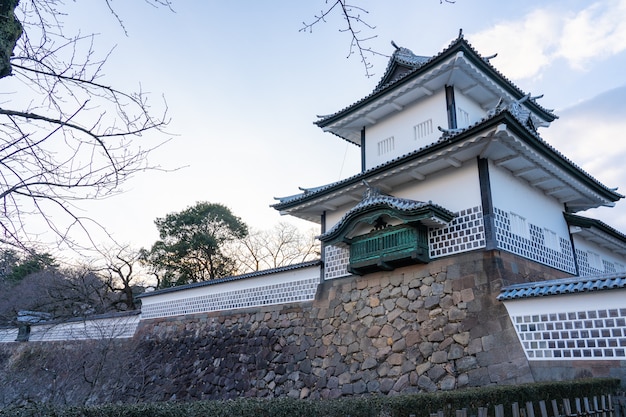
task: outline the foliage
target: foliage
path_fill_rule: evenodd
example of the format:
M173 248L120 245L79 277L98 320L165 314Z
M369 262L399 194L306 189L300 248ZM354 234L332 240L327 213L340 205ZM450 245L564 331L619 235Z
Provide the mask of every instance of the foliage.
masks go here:
M470 412L478 407L489 407L493 415L493 405L502 404L510 411L512 402L523 404L528 401L571 399L615 393L619 388L619 379L590 379L564 382L528 384L515 386L491 386L480 388L434 393L424 393L391 397L377 396L350 397L333 400L301 400L289 398L267 399L252 399L246 398L223 401L205 401L186 403L177 403L173 402L120 405L111 404L91 407L57 407L41 404L31 404L21 407L13 407L0 410L0 416L40 417L44 416L73 417L199 417L211 416L232 417L362 417L406 417L412 414L420 416L440 410L447 416L454 416L457 409L468 408ZM505 415L509 416L510 412L505 411Z
M163 112L154 116L145 93L122 91L105 83L103 72L110 51L96 51L96 34L88 34L88 26L71 35L63 20L71 6L60 0L23 0L2 2L0 25L0 53L11 60L0 63L0 76L5 92L10 92L0 108L0 219L1 243L20 248L28 247L35 236L40 243L44 235L52 243L74 247L90 240L93 228L100 225L82 213L79 202L104 198L120 191L120 186L136 173L152 168L147 161L148 154L160 144L139 145L136 139L151 132L162 132L167 123L167 105L163 103ZM112 18L121 23L109 0L100 3L110 10ZM151 5L169 7L169 0L146 0Z
M2 277L6 280L13 282L17 282L31 274L42 271L47 268L50 268L58 266L52 255L48 253L38 253L35 251L26 252L25 256L20 257L17 252L9 249L2 251Z
M159 287L164 287L208 280L232 275L235 271L235 262L222 251L225 245L235 240L244 238L248 233L248 227L224 205L205 202L200 202L177 213L171 213L162 218L156 218L155 223L159 231L160 240L154 243L150 251L143 250L143 259L152 266L159 279Z

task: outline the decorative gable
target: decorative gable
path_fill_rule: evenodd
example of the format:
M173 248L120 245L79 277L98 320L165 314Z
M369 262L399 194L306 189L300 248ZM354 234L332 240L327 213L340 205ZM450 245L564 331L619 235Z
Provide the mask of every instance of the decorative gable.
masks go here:
M340 221L330 230L318 237L323 243L340 247L347 246L350 251L350 259L348 269L351 273L362 274L378 270L391 270L399 266L414 263L425 263L429 262L428 247L428 228L436 228L446 226L454 217L453 213L438 205L412 200L399 198L383 194L378 190L369 186L362 201L346 213Z

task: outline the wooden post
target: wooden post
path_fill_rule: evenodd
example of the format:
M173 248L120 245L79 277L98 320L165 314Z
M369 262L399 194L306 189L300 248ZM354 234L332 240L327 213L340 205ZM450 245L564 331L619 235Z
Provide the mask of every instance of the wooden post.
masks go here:
M541 412L541 417L548 417L548 414L546 405L544 400L542 400L539 402L540 414ZM554 416L557 417L559 416Z
M499 404L495 406L495 417L504 417L504 406L503 404Z

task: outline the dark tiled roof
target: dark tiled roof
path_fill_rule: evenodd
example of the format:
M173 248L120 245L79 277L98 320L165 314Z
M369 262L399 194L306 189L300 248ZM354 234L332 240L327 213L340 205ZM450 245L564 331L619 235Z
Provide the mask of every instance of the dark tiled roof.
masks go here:
M495 77L495 81L499 81L500 85L509 89L513 96L517 96L518 99L527 94L490 64L489 60L483 58L461 35L451 42L449 46L431 58L421 57L414 55L415 58L409 60L405 58L403 62L411 63L414 69L394 78L388 80L389 74L396 59L396 54L392 55L385 74L378 85L370 94L350 105L330 115L320 116L320 119L314 122L318 126L322 127L326 126L339 116L361 107L399 85L405 81L419 75L424 70L440 60L445 59L450 55L458 50L464 50L470 52L476 59L476 63L482 66ZM533 99L529 102L550 121L559 118L552 111L547 109L540 105ZM399 48L405 51L411 51L405 48ZM407 55L407 53L403 53L402 56Z
M626 243L626 235L614 228L603 222L603 221L569 213L564 213L565 218L569 226L578 226L584 228L589 228L593 227L608 235L625 243Z
M271 269L253 272L236 276L232 276L206 281L171 287L144 293L138 296L138 298L144 298L156 295L207 286L246 279L254 278L272 274L321 265L321 261L320 259L312 261L290 265Z
M477 133L487 126L508 118L517 122L519 133L536 141L534 147L553 158L567 168L575 175L579 175L602 189L611 196L614 202L625 197L601 183L541 138L539 134L527 126L525 121L521 120L506 107L487 115L482 119L464 128L451 131L445 131L437 141L362 172L340 181L309 189L303 193L284 197L274 197L279 202L271 206L278 210L310 198L314 198L331 190L366 179L374 174L413 158L434 151L464 138L470 134Z
M395 197L378 193L372 193L366 197L354 207L344 214L344 216L329 230L318 238L323 241L325 236L330 236L337 232L338 229L342 227L347 219L360 213L368 211L379 207L383 207L407 213L416 211L422 209L433 208L443 213L451 219L455 216L452 212L436 204Z
M605 290L626 288L626 274L623 272L610 274L594 276L565 278L538 282L519 284L514 285L503 288L497 298L499 301L545 296Z

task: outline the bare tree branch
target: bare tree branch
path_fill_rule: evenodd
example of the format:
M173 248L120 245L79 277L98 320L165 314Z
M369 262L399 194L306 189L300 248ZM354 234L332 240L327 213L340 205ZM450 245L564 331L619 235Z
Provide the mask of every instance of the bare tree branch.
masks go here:
M105 198L122 191L121 186L135 174L150 169L161 169L148 163L148 155L164 142L163 138L143 146L137 140L147 136L161 136L168 123L167 103L163 100L159 117L154 115L146 93L140 88L135 92L122 91L103 82L103 69L113 49L100 53L96 51L96 34L67 34L63 23L65 4L60 0L22 0L14 12L24 31L12 51L10 72L0 76L0 80L8 81L15 90L11 101L0 106L0 243L26 248L35 240L40 241L48 230L52 232L57 244L77 248L80 240L94 246L91 236L94 226L107 233L96 221L81 213L80 202ZM126 35L127 30L110 0L103 0L107 8ZM147 5L171 9L170 0L146 0Z
M312 33L313 27L321 23L327 23L327 19L334 14L339 13L344 21L345 26L338 30L342 33L346 33L351 37L347 58L355 54L359 56L361 62L364 67L366 77L370 77L375 74L372 72L373 66L370 60L371 56L389 56L367 46L368 41L374 40L378 36L372 32L377 28L362 17L370 12L364 8L353 3L347 3L346 0L325 0L326 7L316 14L310 23L302 22L302 26L298 31ZM439 0L440 4L446 3L453 4L456 0Z

